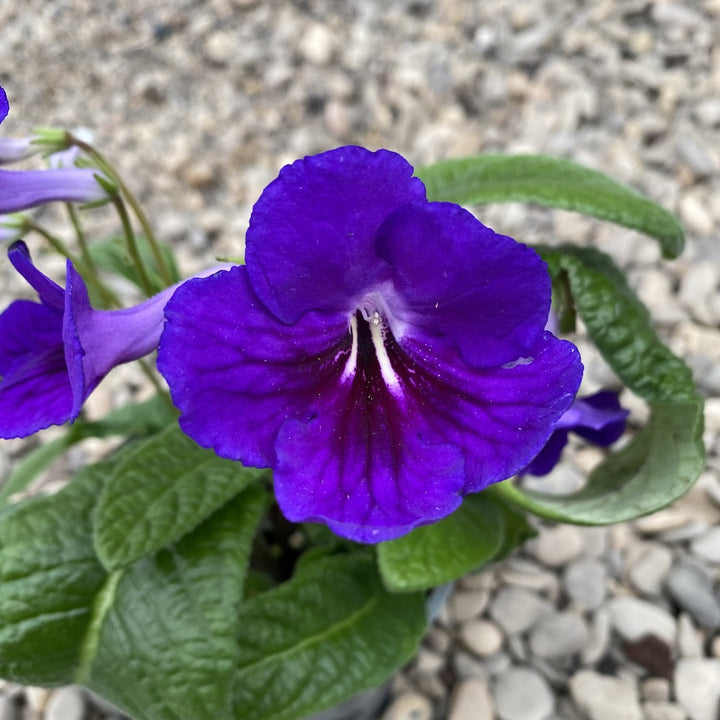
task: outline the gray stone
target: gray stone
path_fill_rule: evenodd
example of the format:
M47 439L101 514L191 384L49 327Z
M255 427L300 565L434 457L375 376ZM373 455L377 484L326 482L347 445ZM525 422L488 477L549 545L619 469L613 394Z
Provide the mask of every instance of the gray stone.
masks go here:
M45 710L45 720L83 720L85 715L86 697L82 688L75 686L67 686L53 691L48 700Z
M607 571L605 565L600 561L588 558L581 558L566 567L563 578L564 587L569 598L581 608L588 610L594 610L602 604L606 593Z
M587 716L588 720L643 720L636 684L626 677L614 677L602 675L589 670L581 670L570 678L569 687L572 699L580 710Z
M712 176L716 171L715 163L709 153L706 147L696 135L688 133L680 133L677 138L676 143L676 149L681 159L688 165L690 169L697 178L704 178Z
M499 678L494 693L498 715L503 720L549 720L553 715L555 707L555 700L554 695L547 681L534 669L526 667L512 667Z
M637 640L647 635L654 635L672 646L674 645L676 636L676 627L674 619L668 612L648 602L636 598L625 597L612 599L607 605L612 625L624 640L632 641Z
M700 658L681 659L677 662L674 677L675 696L678 702L688 714L692 720L717 720L718 707L720 706L720 660Z
M552 606L536 594L522 588L512 586L508 586L501 589L495 596L489 605L489 613L493 620L508 634L525 632L543 615L552 612Z
M666 582L667 590L676 602L684 609L692 615L695 620L706 628L717 629L720 625L720 603L714 590L710 579L705 571L698 565L687 560L677 562L669 572Z
M588 637L586 644L582 651L581 657L583 664L588 665L592 665L602 658L606 653L610 644L611 636L611 626L610 617L606 608L602 607L595 613L589 626Z
M541 618L532 630L530 636L530 649L534 654L544 658L560 658L572 656L582 650L588 640L588 632L586 624L580 616L571 612L560 612Z
M484 681L477 678L469 678L458 683L451 696L447 720L494 720L495 716L493 700Z
M464 622L479 616L483 613L488 603L491 594L487 590L465 591L455 589L448 603L448 609L451 617L458 622Z
M665 703L669 701L670 697L670 683L668 679L656 677L649 677L642 681L640 686L642 699L647 702L660 703Z
M683 612L678 618L677 625L677 644L678 652L681 657L701 657L703 654L703 635L695 626L692 620L688 614Z

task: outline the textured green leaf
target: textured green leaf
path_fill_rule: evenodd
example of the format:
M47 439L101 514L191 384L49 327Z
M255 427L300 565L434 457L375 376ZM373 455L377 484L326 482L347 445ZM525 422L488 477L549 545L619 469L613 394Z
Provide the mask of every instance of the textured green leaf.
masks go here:
M80 419L68 428L64 435L44 444L27 454L2 485L0 489L0 507L6 504L10 497L26 488L36 477L71 446L89 437L107 437L115 435L128 436L145 436L158 432L174 421L177 415L167 395L155 395L150 400L140 403L127 405L112 411L102 421L88 422Z
M240 610L240 656L234 679L233 717L237 720L294 720L336 704L362 690L379 684L413 656L426 627L424 600L421 593L393 595L384 591L371 553L324 558L308 564L289 581L244 603Z
M85 642L82 667L75 681L85 684L140 720L220 720L231 717L230 684L238 656L238 615L252 541L259 518L267 507L268 495L262 486L251 486L173 546L113 574L96 607L96 614Z
M503 507L487 491L466 497L461 506L450 516L433 524L417 528L403 537L378 545L378 563L384 583L392 591L425 590L456 579L491 559L502 549L505 532L505 522Z
M79 660L81 644L90 622L93 602L107 575L93 552L90 513L103 477L102 466L95 466L84 471L65 489L51 497L35 498L13 506L0 515L0 676L19 682L45 684L70 682Z
M89 249L92 259L96 266L102 270L125 278L142 289L143 285L127 249L125 239L121 237L110 237L92 244ZM162 278L149 243L144 236L136 236L138 251L145 267L153 291L160 292L166 286ZM179 282L181 278L177 267L172 249L168 246L161 243L160 248L172 276L173 282Z
M464 204L480 204L519 201L525 201L575 211L637 230L657 239L665 256L671 258L677 257L684 247L684 235L682 227L674 215L631 189L618 183L601 173L567 160L537 155L488 155L450 160L417 169L416 173L426 184L429 198L434 201L448 201Z
M559 496L522 490L508 482L502 483L501 490L508 498L539 515L562 521L590 524L603 524L623 521L661 509L685 493L694 483L704 467L703 426L703 403L695 389L691 373L687 366L662 343L654 331L647 311L628 286L622 274L607 256L595 250L577 248L545 249L540 252L548 262L551 274L566 272L578 310L592 339L608 363L629 388L649 402L651 414L648 424L623 448L610 456L592 472L585 487L573 495Z
M220 458L211 451L201 448L174 425L143 443L117 467L100 497L94 517L96 551L104 565L111 570L125 566L179 539L236 494L263 476L263 471L245 468L239 463Z

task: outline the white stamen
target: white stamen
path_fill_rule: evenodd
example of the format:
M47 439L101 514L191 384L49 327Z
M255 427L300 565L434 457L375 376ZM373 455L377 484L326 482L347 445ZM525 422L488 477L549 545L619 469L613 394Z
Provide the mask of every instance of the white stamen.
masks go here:
M401 394L401 388L399 379L393 368L386 350L383 337L383 331L379 321L379 313L374 313L372 322L370 325L371 338L375 349L378 362L383 378L388 388L394 394ZM378 324L375 323L375 315L378 315Z
M356 316L353 315L350 320L350 330L352 337L352 341L351 352L341 377L341 383L355 376L358 350L358 338L357 321Z
M378 311L374 311L372 317L371 321L373 327L378 327L380 324L380 315Z

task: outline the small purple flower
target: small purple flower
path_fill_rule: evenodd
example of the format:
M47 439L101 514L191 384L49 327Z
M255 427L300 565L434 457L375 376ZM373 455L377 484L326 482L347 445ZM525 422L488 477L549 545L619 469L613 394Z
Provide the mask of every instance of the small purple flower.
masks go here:
M568 410L563 414L546 444L521 473L539 476L548 474L558 462L563 449L568 441L568 433L572 431L593 443L602 446L608 446L615 442L624 432L628 411L620 406L617 393L610 391L603 391L581 399L576 399Z
M69 168L61 169L17 171L0 170L0 214L7 214L29 209L47 203L57 201L85 203L103 200L108 196L96 179L97 171L90 168ZM5 119L10 109L5 91L0 87L0 124Z
M181 427L201 445L251 466L273 468L278 503L289 520L323 522L339 534L360 542L384 541L446 516L458 507L464 497L515 474L540 450L577 391L583 370L576 347L543 331L550 305L550 282L546 266L534 251L488 229L458 205L427 202L424 186L401 155L346 146L286 166L254 206L247 237L247 265L183 284L166 306L167 323L161 339L158 362L181 414Z
M115 366L141 357L156 349L163 324L163 306L175 288L170 288L134 307L120 310L96 310L91 307L85 283L68 260L67 279L65 290L36 269L32 262L26 245L20 240L11 246L8 253L12 264L38 294L41 301L15 300L0 316L0 438L24 437L46 427L76 419L85 400L103 378Z

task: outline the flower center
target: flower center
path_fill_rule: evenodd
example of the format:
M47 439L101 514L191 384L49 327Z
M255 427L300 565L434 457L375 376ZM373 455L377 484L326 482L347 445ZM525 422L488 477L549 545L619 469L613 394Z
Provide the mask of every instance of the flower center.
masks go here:
M392 335L386 322L379 310L373 308L370 304L366 303L360 306L350 320L350 326L349 330L352 337L351 350L341 378L342 382L355 378L359 368L366 377L374 368L379 371L386 386L393 395L401 395L402 391L399 377L392 364L388 352L388 344L394 342Z

